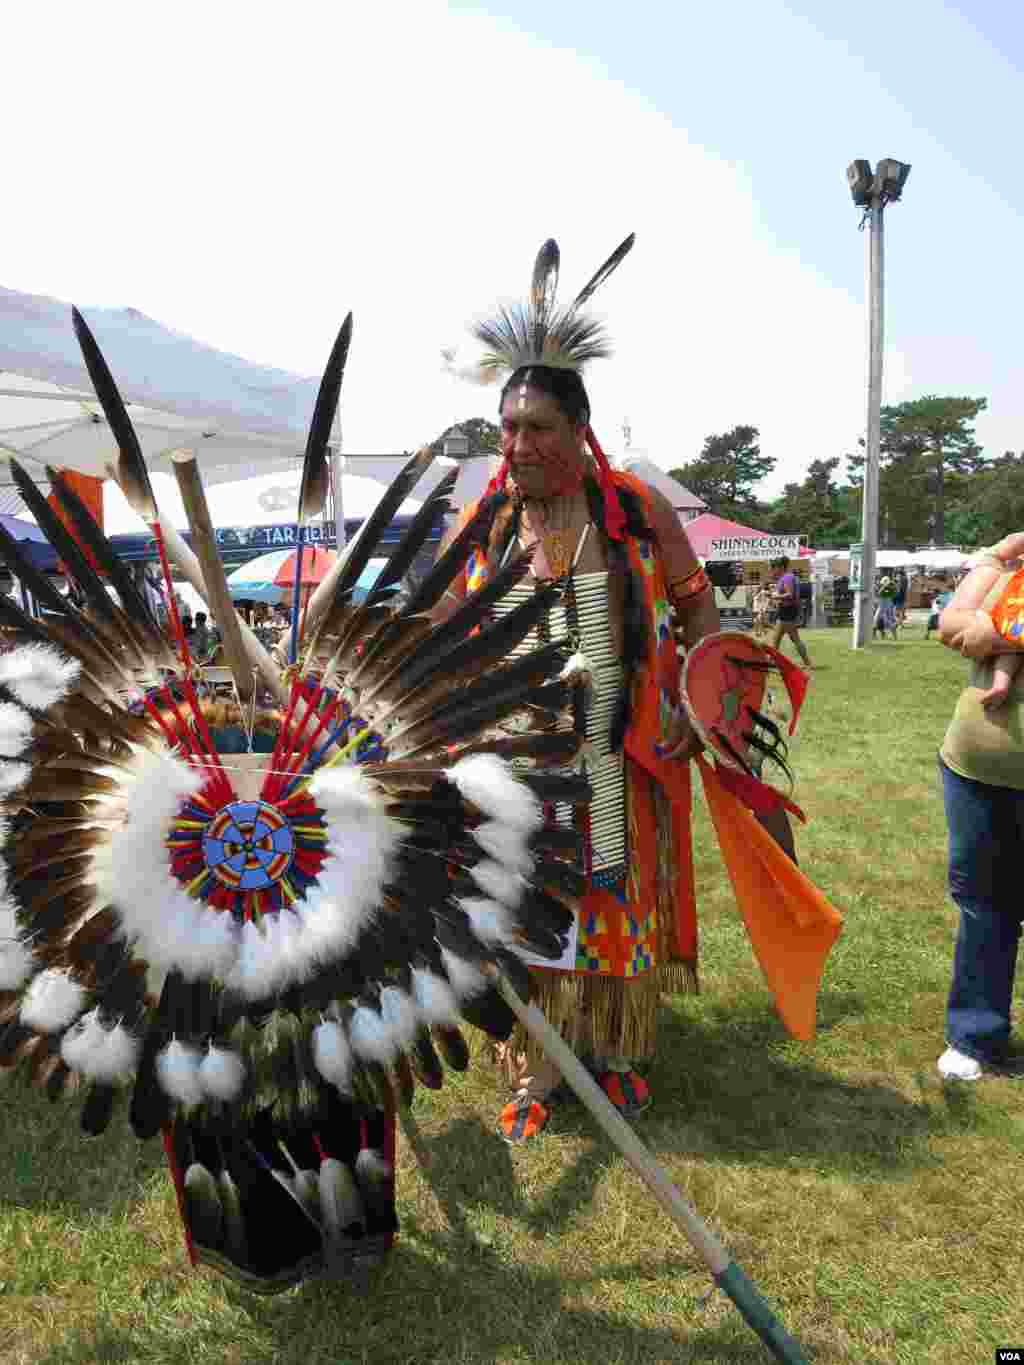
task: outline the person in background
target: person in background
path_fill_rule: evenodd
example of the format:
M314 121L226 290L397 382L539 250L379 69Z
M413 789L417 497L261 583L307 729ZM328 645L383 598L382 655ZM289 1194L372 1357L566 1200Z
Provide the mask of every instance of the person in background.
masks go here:
M754 595L752 606L753 616L753 633L759 637L770 630L770 620L773 604L773 596L766 582L759 585Z
M887 575L880 580L878 587L878 604L873 621L872 640L880 630L884 640L887 630L894 641L897 637L897 622L895 604L895 598L896 590L891 577Z
M941 611L952 601L954 594L953 588L948 588L936 595L932 602L927 621L925 635L926 640L930 638L930 634L934 631L938 631Z
M901 569L897 572L893 602L897 627L904 626L906 619L906 604L908 588L908 579L905 571Z
M201 663L207 660L218 642L217 632L208 626L206 612L201 611L196 614L194 627L190 641L191 651L197 662Z
M799 631L801 607L796 575L790 571L788 557L782 556L772 561L772 567L777 573L773 597L778 609L778 617L773 634L772 645L777 651L780 647L783 635L789 637L805 667L809 669L813 667Z
M1020 1061L1010 1053L1011 1003L1024 908L1017 879L1024 827L1024 689L1010 684L1003 705L993 710L985 701L993 689L997 655L1018 654L1024 646L1024 632L1019 632L1020 598L1007 591L1015 577L1024 548L1024 533L1017 533L981 553L941 614L939 628L941 642L974 662L941 747L939 758L949 836L949 886L960 916L946 1016L946 1048L937 1062L943 1079L970 1083L989 1072L1020 1075Z

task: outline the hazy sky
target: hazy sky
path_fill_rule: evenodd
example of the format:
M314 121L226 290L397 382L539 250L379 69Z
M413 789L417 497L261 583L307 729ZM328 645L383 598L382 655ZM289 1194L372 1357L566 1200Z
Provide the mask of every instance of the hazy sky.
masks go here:
M442 374L439 350L462 340L466 321L498 298L523 293L537 246L550 234L561 242L564 292L574 291L627 231L637 231L636 250L596 300L616 342L616 357L590 372L595 430L615 449L628 415L635 443L666 468L695 456L706 434L750 421L780 465L769 489L802 474L810 460L852 450L864 424L864 238L843 177L851 158L893 156L913 164L904 202L887 210L887 401L944 391L989 397L978 435L991 453L1024 448L1024 389L1018 381L1021 281L1020 72L1024 26L1017 5L744 0L728 5L520 0L489 5L306 3L53 4L40 0L5 16L1 284L87 304L134 307L211 344L306 375L320 369L345 310L355 309L355 335L342 404L346 447L372 453L411 448L461 416L494 414L495 397Z

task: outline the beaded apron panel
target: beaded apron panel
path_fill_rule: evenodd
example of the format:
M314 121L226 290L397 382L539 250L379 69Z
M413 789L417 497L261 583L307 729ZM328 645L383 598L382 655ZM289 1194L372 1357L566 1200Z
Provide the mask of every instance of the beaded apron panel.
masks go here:
M589 858L593 885L623 895L628 848L624 774L621 754L609 752L609 731L623 682L623 666L615 648L608 618L608 573L603 571L571 574L565 596L524 640L516 652L524 652L540 644L569 637L585 656L592 672L592 703L576 720L582 724L588 744L588 757L572 769L589 777L594 794L590 810ZM535 589L529 581L507 594L499 609L505 613L529 598ZM571 806L555 806L556 822L569 826L574 822Z

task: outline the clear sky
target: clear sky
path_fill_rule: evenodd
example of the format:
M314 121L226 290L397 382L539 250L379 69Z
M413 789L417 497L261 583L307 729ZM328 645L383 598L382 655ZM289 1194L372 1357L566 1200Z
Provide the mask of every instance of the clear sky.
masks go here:
M1018 152L1024 20L1019 5L745 0L722 4L540 0L464 5L421 0L366 6L315 1L73 5L38 1L5 17L1 284L87 304L129 305L214 345L304 374L319 371L345 310L355 309L356 333L342 402L346 446L365 452L411 448L463 415L493 415L494 397L442 374L439 349L459 342L466 321L498 298L523 292L537 246L551 234L562 244L564 293L575 290L627 231L637 231L637 248L597 299L618 348L589 378L598 435L613 449L628 416L635 442L665 468L697 455L705 434L750 421L780 466L769 488L801 476L810 460L852 450L864 424L864 237L845 185L847 162L891 156L914 165L902 203L887 210L887 401L945 392L989 397L977 431L989 453L1024 448L1024 395L1018 358L1024 288L1018 259L1024 194Z

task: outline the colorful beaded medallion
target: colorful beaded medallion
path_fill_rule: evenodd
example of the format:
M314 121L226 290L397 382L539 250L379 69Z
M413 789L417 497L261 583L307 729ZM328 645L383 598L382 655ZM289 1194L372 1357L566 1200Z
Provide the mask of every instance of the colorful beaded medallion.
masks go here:
M326 856L326 828L321 811L306 793L297 792L279 802L233 800L216 808L200 793L187 802L175 820L168 840L173 874L191 894L215 908L232 912L240 921L277 911L301 898L316 879Z

